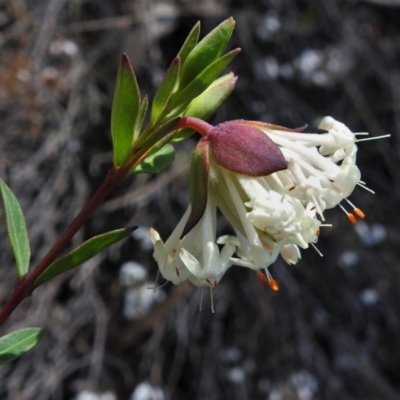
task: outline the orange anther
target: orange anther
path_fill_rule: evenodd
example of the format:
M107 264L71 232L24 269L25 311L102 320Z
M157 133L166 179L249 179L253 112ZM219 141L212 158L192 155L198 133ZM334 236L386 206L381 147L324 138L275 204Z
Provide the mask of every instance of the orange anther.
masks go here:
M257 277L263 282L267 284L272 290L277 291L279 290L279 286L276 280L269 277L260 271L257 272Z
M258 271L257 274L258 279L268 284L269 283L268 279L266 275L260 271Z
M175 268L176 274L179 278L180 276L180 274L178 268Z
M269 287L273 290L276 291L280 290L279 289L279 286L276 280L274 279L270 279L268 282Z
M359 208L354 208L353 211L359 218L364 219L365 215Z
M320 233L320 229L319 228L316 232L316 236L319 237Z
M356 220L355 216L351 213L347 213L347 217L352 224L356 224L357 221Z

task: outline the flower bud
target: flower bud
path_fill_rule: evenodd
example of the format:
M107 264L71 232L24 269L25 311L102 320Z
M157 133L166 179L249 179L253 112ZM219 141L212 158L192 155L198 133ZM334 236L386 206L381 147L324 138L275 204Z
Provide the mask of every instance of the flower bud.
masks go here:
M233 172L255 177L266 176L278 171L286 169L288 164L278 146L263 132L259 129L248 125L241 124L240 121L231 121L218 125L209 132L207 138L210 144L210 150L217 164Z

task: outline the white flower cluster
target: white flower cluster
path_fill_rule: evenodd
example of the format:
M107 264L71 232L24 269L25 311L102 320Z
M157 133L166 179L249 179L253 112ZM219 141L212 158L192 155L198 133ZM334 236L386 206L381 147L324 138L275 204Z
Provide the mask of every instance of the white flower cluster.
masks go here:
M328 131L322 134L309 134L286 130L271 129L271 125L256 123L252 124L267 134L272 141L278 145L288 164L288 168L264 177L250 177L234 173L220 166L210 157L209 187L207 208L200 222L184 237L179 239L190 214L190 206L165 245L157 232L152 229L151 236L154 246L154 257L158 263L162 276L175 284L188 280L197 286L205 285L214 288L228 268L233 265L243 266L256 270L265 269L268 280L272 280L267 269L281 253L285 261L294 265L300 257L299 247L304 249L317 241L324 211L337 205L349 196L360 179L360 172L356 165L356 137L346 126L330 117L325 117L318 128ZM220 237L216 241L216 210L217 206L233 227L236 235ZM356 215L363 217L362 211L355 209ZM348 213L350 220L356 219L353 214ZM220 251L218 244L223 246Z

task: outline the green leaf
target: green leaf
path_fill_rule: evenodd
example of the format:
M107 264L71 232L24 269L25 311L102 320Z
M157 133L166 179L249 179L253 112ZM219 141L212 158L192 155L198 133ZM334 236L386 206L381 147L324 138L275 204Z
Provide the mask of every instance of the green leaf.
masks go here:
M149 97L145 96L140 104L140 105L134 129L134 133L133 142L138 137L147 111L148 105L148 98Z
M23 212L16 198L6 184L2 181L0 181L0 188L5 210L7 233L14 255L16 262L17 276L22 277L26 275L28 271L30 258L30 248L28 234L24 218Z
M140 105L140 93L136 78L128 58L124 53L117 74L117 79L112 108L111 119L111 130L113 145L113 160L117 166L121 166L131 150L134 135L135 123Z
M174 118L180 115L186 109L188 104L208 88L215 80L218 76L229 64L240 51L240 49L236 49L219 58L206 68L187 86L181 91L173 101L170 107L172 110L168 116L170 118Z
M144 173L151 174L160 172L165 169L173 162L175 154L173 146L169 145L165 145L160 149L153 154L147 157L144 162L137 166L137 167L131 172L135 174Z
M209 145L207 141L200 140L192 154L191 164L190 187L190 194L191 212L188 220L183 230L181 237L182 238L197 225L203 215L206 208L208 197L209 162Z
M197 45L199 37L200 31L200 22L197 22L189 34L184 43L177 56L181 59L181 63L184 64L189 54L194 48Z
M181 82L181 87L184 87L188 84L208 66L221 56L225 49L234 29L235 23L232 17L224 21L200 41L197 46L195 46L188 56L182 67Z
M83 263L96 255L106 248L130 235L137 227L132 228L128 228L115 230L93 237L66 255L53 262L35 281L35 286L38 286L55 277L82 264Z
M155 95L152 105L151 119L151 123L155 123L158 119L166 107L171 96L177 88L179 83L179 76L181 63L180 58L177 57L172 61L171 65L163 79L160 86Z
M42 336L42 329L38 328L25 328L13 332L1 337L0 338L0 364L4 364L9 362L19 357L32 348L39 342Z
M192 101L182 115L199 118L205 120L212 116L234 89L237 79L231 72L214 81L212 85L206 90ZM178 132L172 141L177 142L182 141L195 132L192 129L186 128L178 131Z

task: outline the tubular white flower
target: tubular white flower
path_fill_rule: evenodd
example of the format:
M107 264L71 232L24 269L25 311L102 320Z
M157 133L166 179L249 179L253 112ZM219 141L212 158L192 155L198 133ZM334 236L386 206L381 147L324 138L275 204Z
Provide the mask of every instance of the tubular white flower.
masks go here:
M160 272L165 279L172 282L177 285L187 280L191 281L195 286L208 286L215 288L225 272L232 266L231 256L235 253L236 249L233 244L228 243L222 248L221 253L215 241L216 223L216 208L215 201L209 196L204 214L199 222L184 238L180 239L182 233L190 214L190 205L184 215L172 234L164 244L159 235L155 230L151 229L151 237L154 247L154 251L153 256L158 263Z
M178 253L183 241L180 237L190 214L190 205L170 236L164 244L158 232L152 228L150 230L150 238L153 244L154 248L153 256L158 264L160 273L167 280L177 285L189 279L190 273L180 259Z
M280 253L283 259L289 264L296 264L301 257L301 254L297 245L292 244L288 244L283 246L281 251Z
M236 257L230 257L234 265L245 267L255 270L259 270L262 268L267 268L275 262L283 246L283 243L277 243L262 235L260 235L260 239L261 245L256 245L252 244L239 232L235 230L236 236L227 235L219 237L216 243L223 245L231 244L236 247Z

